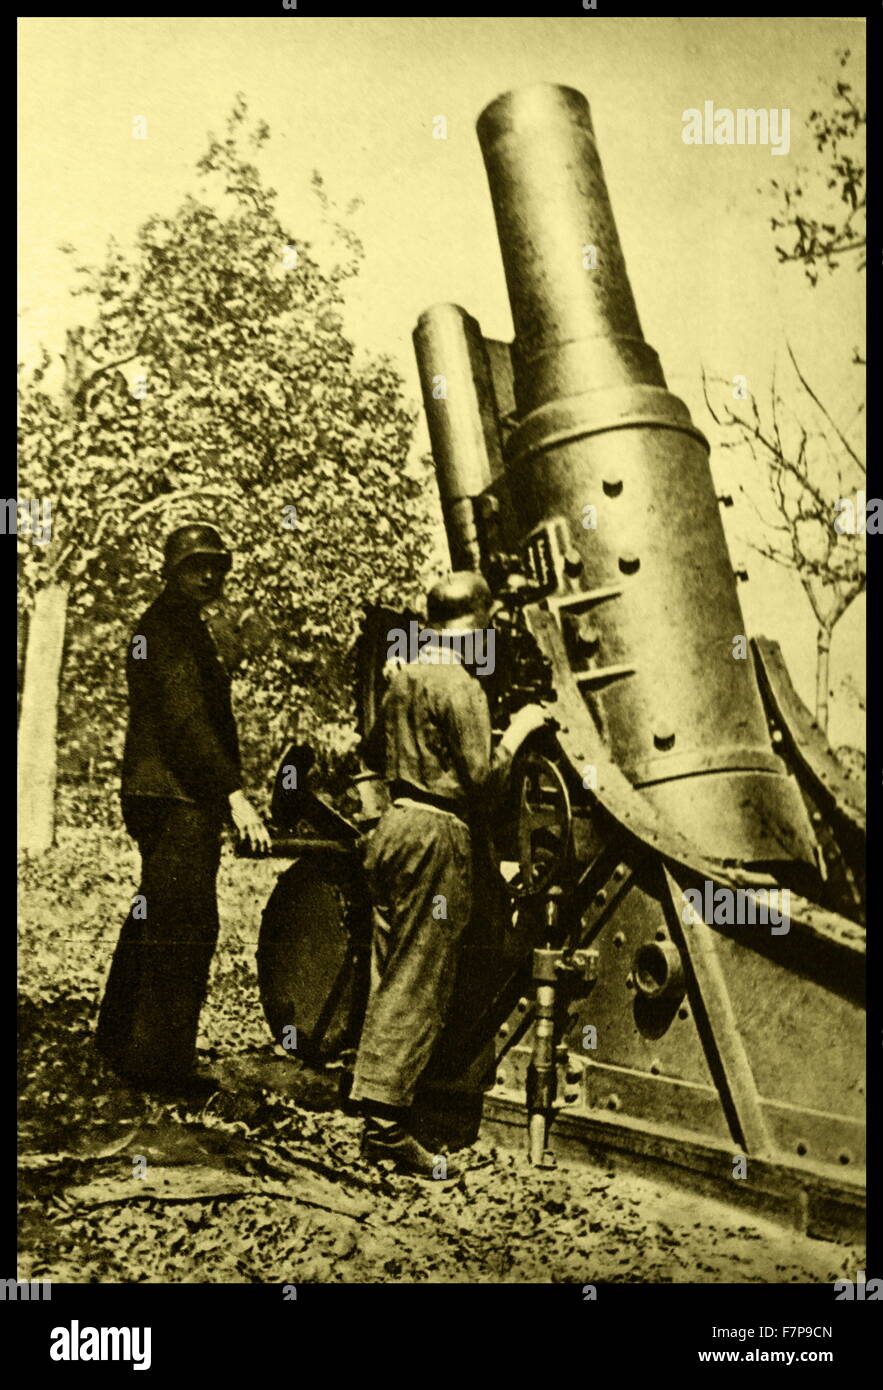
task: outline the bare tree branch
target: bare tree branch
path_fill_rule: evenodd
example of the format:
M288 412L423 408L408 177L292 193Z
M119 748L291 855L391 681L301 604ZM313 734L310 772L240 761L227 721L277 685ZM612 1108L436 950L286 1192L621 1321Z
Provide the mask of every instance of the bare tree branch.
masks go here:
M808 394L826 418L844 447L864 475L866 471L866 465L853 448L832 417L823 403L808 383L798 364L790 343L786 341L786 347L800 382Z

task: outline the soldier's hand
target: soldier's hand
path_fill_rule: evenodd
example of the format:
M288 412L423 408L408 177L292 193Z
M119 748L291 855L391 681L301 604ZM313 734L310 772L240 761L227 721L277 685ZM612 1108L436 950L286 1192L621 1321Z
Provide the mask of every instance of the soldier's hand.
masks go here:
M271 847L270 834L263 820L242 791L234 791L229 798L229 804L234 825L241 840L246 841L254 851L268 853Z
M502 743L512 752L516 751L526 738L542 728L556 723L553 713L546 705L534 703L522 707L513 717L503 736Z

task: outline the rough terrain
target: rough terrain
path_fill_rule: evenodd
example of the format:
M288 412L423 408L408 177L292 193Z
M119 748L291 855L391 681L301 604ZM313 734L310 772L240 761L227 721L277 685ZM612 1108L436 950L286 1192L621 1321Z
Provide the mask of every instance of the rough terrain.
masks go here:
M221 1086L204 1105L165 1104L121 1088L93 1051L91 1037L101 990L122 919L137 885L137 854L123 833L96 825L89 829L62 828L57 846L46 857L22 864L20 939L20 1115L21 1205L19 1278L50 1278L59 1282L580 1282L831 1282L862 1267L861 1251L800 1237L729 1208L612 1170L561 1164L554 1172L532 1171L523 1157L480 1142L469 1152L470 1169L459 1183L425 1183L365 1165L358 1157L360 1121L336 1106L336 1076L315 1074L272 1048L260 1008L254 962L259 918L280 863L241 861L225 849L220 880L222 930L200 1037L202 1060Z

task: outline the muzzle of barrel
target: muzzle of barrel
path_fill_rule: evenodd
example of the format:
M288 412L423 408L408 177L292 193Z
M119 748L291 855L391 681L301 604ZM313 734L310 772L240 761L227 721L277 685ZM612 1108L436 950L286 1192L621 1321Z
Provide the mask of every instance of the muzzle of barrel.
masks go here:
M708 459L708 444L683 402L668 391L657 354L643 338L606 187L588 104L580 92L542 83L497 97L478 118L478 134L490 185L515 329L512 357L517 421L504 446L504 479L525 548L540 546L554 576L549 601L562 623L573 667L597 726L617 763L672 825L708 854L755 865L814 864L814 839L802 797L771 747Z

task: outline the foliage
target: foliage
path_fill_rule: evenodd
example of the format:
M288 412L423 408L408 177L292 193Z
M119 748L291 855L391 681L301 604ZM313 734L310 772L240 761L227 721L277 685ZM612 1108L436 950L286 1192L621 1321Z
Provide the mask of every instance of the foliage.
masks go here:
M753 395L735 409L723 389L713 404L703 373L706 404L714 422L723 430L722 447L743 452L761 466L767 485L760 507L743 484L738 485L760 524L761 541L748 540L751 549L798 575L815 617L817 634L816 715L823 730L827 730L830 690L829 663L832 631L866 585L863 515L857 529L838 522L840 502L855 510L866 474L863 437L864 402L860 399L847 418L837 418L807 376L789 342L787 348L792 378L783 389L774 371L766 402ZM790 244L775 240L779 262L801 264L812 287L817 284L821 266L831 273L848 258L859 272L866 268L866 208L864 153L866 110L850 81L843 77L835 81L827 109L812 109L806 121L819 157L810 167L799 166L792 181L769 181L780 206L770 225L775 233L787 234ZM846 69L850 56L848 49L838 54L839 68ZM863 352L854 348L853 363L863 365Z
M859 271L866 265L866 188L865 139L867 116L864 100L845 76L834 82L826 109L813 109L805 122L821 159L810 166L799 166L791 180L769 182L779 201L779 210L771 219L771 228L787 237L788 245L777 239L776 248L780 261L800 263L811 285L817 284L821 268L832 274L848 257ZM848 49L838 53L839 68L846 69L850 56Z
M332 755L351 745L348 654L364 602L380 596L410 600L425 545L424 474L406 467L415 417L399 375L387 357L360 354L344 330L345 289L364 261L362 246L346 220L339 218L318 174L312 177L334 263L323 269L311 246L297 240L276 215L276 191L264 185L254 160L270 133L263 123L250 126L244 99L237 97L223 139L212 137L198 167L201 185L170 215L154 214L141 226L131 251L111 242L103 265L76 268L94 318L68 337L65 400L47 390L48 354L31 374L20 373L20 494L53 499L52 545L21 545L22 603L27 611L36 585L58 578L71 585L69 634L60 717L60 740L74 766L110 773L120 754L124 719L123 654L138 615L157 591L157 561L163 537L174 526L197 517L216 523L237 549L227 589L226 622L242 664L235 685L247 767L262 778L289 735L311 738Z

